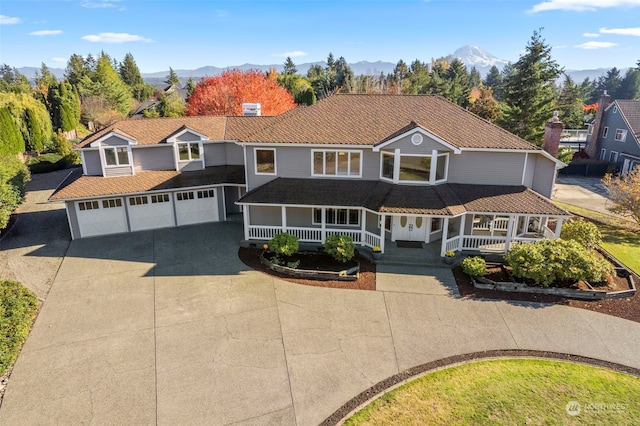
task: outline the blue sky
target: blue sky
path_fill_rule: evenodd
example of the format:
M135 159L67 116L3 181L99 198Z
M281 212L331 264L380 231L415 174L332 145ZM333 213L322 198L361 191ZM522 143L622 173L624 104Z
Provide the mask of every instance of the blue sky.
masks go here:
M412 1L352 0L247 1L101 0L3 0L0 4L0 62L15 66L39 66L44 61L49 67L64 68L71 54L97 54L103 50L119 61L130 51L142 72L154 72L175 69L193 69L208 65L221 67L244 64L280 64L289 54L296 63L323 61L329 52L350 62L383 60L395 63L400 59L428 61L446 55L467 44L476 45L501 59L517 61L534 31L543 27L542 35L552 48L552 57L566 69L623 68L634 66L640 58L640 0L416 0Z

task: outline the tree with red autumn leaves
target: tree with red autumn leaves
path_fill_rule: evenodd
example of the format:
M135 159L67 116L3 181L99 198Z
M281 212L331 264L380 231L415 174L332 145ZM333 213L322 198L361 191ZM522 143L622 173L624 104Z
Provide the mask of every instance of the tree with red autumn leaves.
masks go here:
M271 116L280 114L296 107L292 96L286 89L278 84L276 79L269 78L262 72L258 70L243 71L235 69L226 71L217 76L203 78L195 87L186 107L186 115L192 116L197 115L242 115L242 103L260 103L262 115Z

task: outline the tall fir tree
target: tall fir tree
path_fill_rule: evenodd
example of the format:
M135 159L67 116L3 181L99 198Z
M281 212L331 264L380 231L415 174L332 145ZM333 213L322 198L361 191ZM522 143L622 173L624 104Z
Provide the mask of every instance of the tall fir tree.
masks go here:
M118 70L120 76L123 82L129 86L133 87L139 84L144 84L144 81L142 77L139 69L131 53L127 53L124 58L122 62L119 63Z
M172 85L180 86L180 80L176 72L170 67L168 76L166 78L165 83Z
M637 68L629 68L626 73L619 86L617 95L617 99L621 99L636 100L640 99L640 70Z
M545 123L552 117L556 99L554 91L556 79L563 71L551 57L551 47L546 44L539 30L534 32L526 47L526 51L513 66L512 72L505 77L504 88L503 114L499 123L502 127L526 140L541 146L543 141Z
M582 129L584 126L584 108L583 110L584 101L581 88L573 82L572 78L568 75L565 75L565 77L558 100L557 108L559 113L559 120L563 123L565 128L572 129Z
M23 135L26 150L29 151L42 152L44 147L45 137L43 134L37 119L36 114L31 108L26 108L24 118L25 126L25 131Z
M19 127L15 121L8 107L0 107L0 129L3 129L0 133L0 155L16 155L25 151L25 142Z
M292 61L291 57L288 56L285 61L284 65L283 74L288 75L292 75L297 74L298 71L296 66L294 62Z

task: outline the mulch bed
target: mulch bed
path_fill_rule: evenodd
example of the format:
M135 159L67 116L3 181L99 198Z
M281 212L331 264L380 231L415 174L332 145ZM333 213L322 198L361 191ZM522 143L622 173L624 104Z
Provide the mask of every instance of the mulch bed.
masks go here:
M264 273L287 281L304 285L322 287L365 290L376 290L376 266L361 256L356 256L354 259L360 262L360 271L358 280L354 281L342 281L301 279L295 278L282 274L276 272L268 268L260 262L259 254L263 251L262 249L241 247L238 252L238 256L242 262L253 269Z
M461 296L468 298L495 299L502 300L529 301L533 302L557 304L580 308L615 316L637 322L640 322L640 294L637 293L632 297L620 299L609 299L594 301L577 300L551 295L506 292L497 290L479 289L474 287L468 275L463 272L461 266L458 266L453 269L454 276ZM634 276L636 283L640 282L640 278Z

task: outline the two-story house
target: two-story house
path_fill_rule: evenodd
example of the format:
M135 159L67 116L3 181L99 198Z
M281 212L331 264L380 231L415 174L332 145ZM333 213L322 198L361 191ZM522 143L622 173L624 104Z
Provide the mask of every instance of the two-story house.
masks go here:
M586 150L592 158L609 161L616 164L617 168L621 173L625 174L640 164L640 100L617 100L610 102L610 96L604 93L599 103L599 109L593 122L589 126Z
M557 170L563 164L541 149L437 96L333 95L310 107L297 108L276 117L201 117L122 121L85 139L78 147L83 157L83 176L69 178L51 198L65 201L73 237L77 237L220 220L242 207L245 241L259 244L281 231L296 234L301 242L320 243L330 234L349 234L358 245L373 247L400 240L440 244L441 251L478 250L504 252L510 245L557 237L564 219L570 215L549 201ZM108 210L121 209L116 219Z

